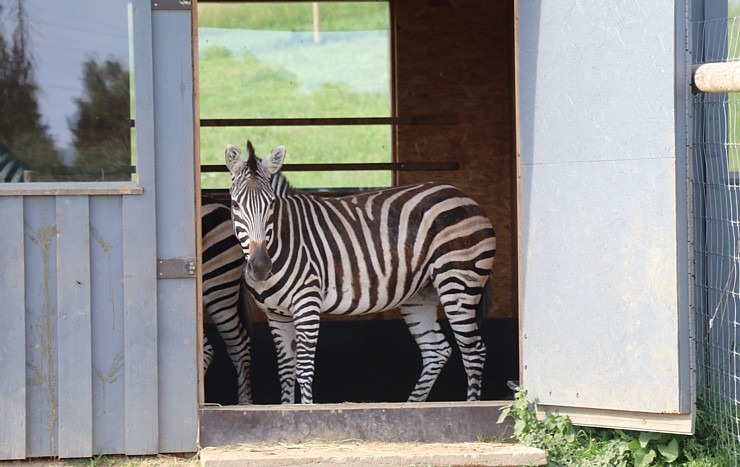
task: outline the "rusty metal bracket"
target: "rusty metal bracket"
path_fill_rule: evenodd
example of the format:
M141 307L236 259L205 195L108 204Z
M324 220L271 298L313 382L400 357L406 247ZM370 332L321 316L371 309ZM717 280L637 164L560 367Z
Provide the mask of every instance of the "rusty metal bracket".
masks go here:
M151 6L152 10L188 10L188 11L192 9L192 0L152 0Z
M187 278L195 277L197 271L195 258L190 257L188 258L164 258L158 259L157 270L157 275L158 279Z

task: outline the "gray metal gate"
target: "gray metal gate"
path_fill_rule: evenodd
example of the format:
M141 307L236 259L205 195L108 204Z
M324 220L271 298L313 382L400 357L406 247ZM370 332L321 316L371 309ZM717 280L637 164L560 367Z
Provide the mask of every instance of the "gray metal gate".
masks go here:
M130 5L135 83L136 181L104 182L0 183L0 243L0 376L0 417L0 460L42 456L87 457L97 453L129 453L187 452L197 450L197 372L196 279L185 274L158 278L158 259L195 258L195 227L194 124L190 10L179 2L132 1ZM151 10L159 3L174 10Z
M694 198L693 211L695 271L695 312L697 355L697 388L698 406L706 420L718 429L736 466L740 458L740 375L739 371L740 361L737 344L740 333L740 214L740 122L738 116L740 97L738 93L712 93L696 92L692 99L693 124L690 128L693 148L692 181ZM692 38L693 64L698 73L702 64L731 64L740 59L740 17L728 18L727 3L694 1L692 11Z

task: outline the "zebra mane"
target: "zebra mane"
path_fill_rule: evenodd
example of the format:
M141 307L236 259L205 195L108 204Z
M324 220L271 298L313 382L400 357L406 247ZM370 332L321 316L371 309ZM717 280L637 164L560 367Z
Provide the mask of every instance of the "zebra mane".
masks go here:
M277 172L270 177L270 184L276 197L283 198L289 196L295 192L295 191L288 181L280 171ZM247 144L248 159L243 164L251 173L257 173L260 169L262 162L262 158L257 157L252 143L248 139Z
M247 141L247 151L248 157L244 164L249 171L254 174L259 173L259 167L261 160L256 157L255 151L251 141Z
M287 179L281 171L272 175L270 182L275 194L279 198L284 198L290 196L296 192Z

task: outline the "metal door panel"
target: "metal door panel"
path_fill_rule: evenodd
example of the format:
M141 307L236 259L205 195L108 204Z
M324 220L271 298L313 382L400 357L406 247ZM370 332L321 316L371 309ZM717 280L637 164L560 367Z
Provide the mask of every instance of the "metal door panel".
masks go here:
M675 167L672 159L611 163L598 162L525 166L522 171L522 193L530 202L522 211L522 288L524 312L522 316L523 376L525 385L543 404L652 412L676 412L680 411L677 333L677 271L675 261L676 247L674 201L673 193L661 190L662 181L671 180Z
M629 2L577 3L557 0L552 2L518 2L518 65L520 150L521 340L522 384L543 412L558 410L579 424L686 432L693 431L692 372L690 364L686 120L686 78L675 72L686 69L686 5L665 0L638 7Z

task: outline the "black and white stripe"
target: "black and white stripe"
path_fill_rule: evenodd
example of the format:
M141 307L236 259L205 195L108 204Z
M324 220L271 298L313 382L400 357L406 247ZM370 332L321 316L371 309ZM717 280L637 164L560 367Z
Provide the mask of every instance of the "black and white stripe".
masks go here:
M210 316L225 344L227 352L236 371L239 404L252 404L250 376L251 362L250 338L239 316L238 307L245 260L238 242L235 236L229 207L218 200L203 195L201 209L202 229L203 295L204 308ZM213 357L213 348L204 333L204 371L208 370Z
M489 286L495 251L495 234L490 222L478 204L452 185L432 183L401 187L338 198L323 198L292 190L279 172L285 157L285 147L275 148L263 161L256 158L252 144L247 142L248 158L243 162L240 148L231 145L226 148L226 163L232 175L231 206L235 232L247 261L246 283L258 306L266 313L277 350L282 403L295 403L295 384L297 380L302 403L313 403L312 384L320 314L361 315L399 308L422 354L422 373L408 401L424 401L451 353L451 346L446 340L437 321L437 304L441 303L461 352L468 382L467 400L479 400L486 350L479 333L476 316L486 303L480 300Z
M0 144L0 182L14 183L15 182L23 182L24 178L24 170L26 169L21 162L13 156L8 148L4 145Z

